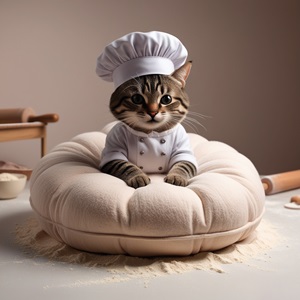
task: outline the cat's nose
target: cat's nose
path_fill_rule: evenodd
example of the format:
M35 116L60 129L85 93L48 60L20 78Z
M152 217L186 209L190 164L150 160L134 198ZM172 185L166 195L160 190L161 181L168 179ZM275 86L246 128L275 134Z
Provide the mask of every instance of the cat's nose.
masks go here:
M155 117L158 112L156 111L151 111L147 113L153 118Z
M159 108L157 103L150 102L149 104L148 102L147 108L147 112L150 116L153 120L156 115L157 115Z
M158 104L156 103L148 103L147 108L147 112L153 119L158 112Z

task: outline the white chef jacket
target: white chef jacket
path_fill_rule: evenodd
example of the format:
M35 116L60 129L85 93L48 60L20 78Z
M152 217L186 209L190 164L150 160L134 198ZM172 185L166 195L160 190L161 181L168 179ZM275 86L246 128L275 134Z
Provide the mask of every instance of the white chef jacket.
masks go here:
M197 162L190 147L189 138L183 126L180 124L169 130L160 133L154 131L149 134L134 130L125 124L120 122L113 127L106 137L106 142L105 147L102 153L100 168L110 161L118 159L128 161L138 166L146 173L167 173L174 164L180 161L187 161L193 163L197 169Z

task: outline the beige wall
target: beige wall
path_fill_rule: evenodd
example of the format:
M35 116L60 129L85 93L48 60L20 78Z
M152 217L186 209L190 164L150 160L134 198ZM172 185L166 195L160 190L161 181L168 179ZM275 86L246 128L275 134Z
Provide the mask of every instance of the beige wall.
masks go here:
M299 136L300 82L300 43L300 1L229 0L187 0L183 1L173 0L106 0L0 0L0 108L32 106L39 114L54 112L60 114L60 122L49 126L48 149L80 133L99 130L112 119L108 109L108 102L113 85L102 81L95 74L95 62L103 47L114 39L132 31L142 31L159 30L171 33L180 38L189 50L189 58L194 62L187 88L192 102L191 110L210 117L201 121L207 130L198 126L198 133L211 140L218 140L229 144L250 158L262 174L279 172L300 168L300 140ZM7 160L34 167L39 157L39 141L0 142L0 160Z

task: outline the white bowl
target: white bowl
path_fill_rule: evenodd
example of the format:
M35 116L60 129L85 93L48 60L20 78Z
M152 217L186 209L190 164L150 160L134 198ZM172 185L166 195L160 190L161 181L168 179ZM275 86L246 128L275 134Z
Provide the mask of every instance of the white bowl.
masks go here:
M15 173L11 175L13 175L17 177L19 179L15 180L6 181L0 181L0 199L9 199L16 198L23 190L26 184L27 178L27 176L22 174Z

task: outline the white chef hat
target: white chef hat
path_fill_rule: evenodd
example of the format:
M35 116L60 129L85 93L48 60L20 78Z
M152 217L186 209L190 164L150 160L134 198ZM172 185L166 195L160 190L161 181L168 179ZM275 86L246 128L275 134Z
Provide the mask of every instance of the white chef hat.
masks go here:
M172 35L164 32L153 31L148 33L136 32L130 33L114 41L105 48L102 54L98 57L97 62L96 72L98 76L107 81L114 82L115 88L116 88L126 81L139 76L154 74L170 75L177 69L185 63L187 56L187 51L186 49L179 39Z

